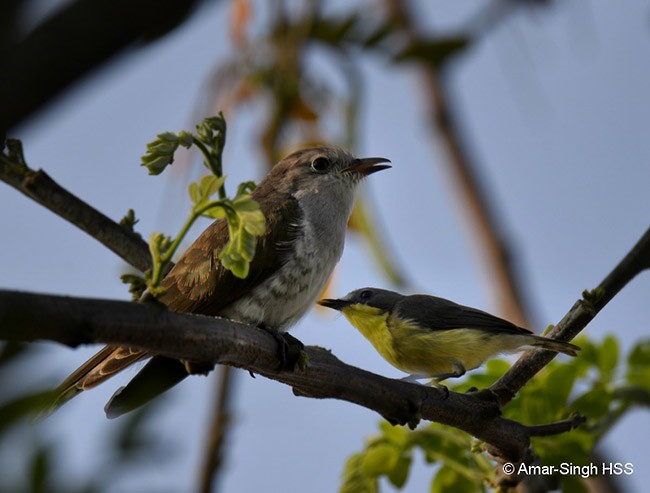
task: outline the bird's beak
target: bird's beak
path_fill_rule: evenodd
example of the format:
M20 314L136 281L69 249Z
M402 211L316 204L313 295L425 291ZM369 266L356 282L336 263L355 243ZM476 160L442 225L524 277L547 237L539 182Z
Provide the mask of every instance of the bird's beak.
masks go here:
M323 299L317 302L322 306L334 309L339 311L351 304L351 302L346 300L340 299Z
M352 165L342 170L341 173L356 173L362 176L367 176L371 174L392 167L389 165L379 163L386 163L391 161L381 157L371 157L369 158L359 158L355 159Z

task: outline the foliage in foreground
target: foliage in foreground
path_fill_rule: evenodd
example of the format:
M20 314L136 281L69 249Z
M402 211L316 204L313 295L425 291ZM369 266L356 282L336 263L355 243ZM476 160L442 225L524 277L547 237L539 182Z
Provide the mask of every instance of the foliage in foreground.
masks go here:
M523 388L514 400L503 408L504 416L527 425L541 424L565 419L576 412L587 417L586 425L570 432L548 437L534 437L531 444L542 465L560 466L563 462L578 466L589 464L594 448L599 442L632 407L639 406L650 406L650 338L635 345L623 361L616 337L608 336L599 344L582 337L575 342L583 348L578 358L556 358ZM449 491L467 493L484 492L494 486L495 472L494 463L487 457L482 444L460 430L434 423L422 426L413 431L398 426L394 427L384 421L379 424L379 434L369 438L364 449L348 458L342 477L341 493L372 493L380 491L380 479L384 478L397 489L404 487L407 481L415 450L420 450L427 464L437 465L429 490L433 493ZM463 393L472 387L487 388L509 369L509 363L501 360L493 360L451 390ZM564 491L587 492L580 476L565 475L552 478Z

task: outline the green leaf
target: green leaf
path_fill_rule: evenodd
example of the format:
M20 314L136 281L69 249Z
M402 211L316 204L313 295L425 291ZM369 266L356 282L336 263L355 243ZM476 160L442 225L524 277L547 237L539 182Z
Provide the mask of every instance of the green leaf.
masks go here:
M383 474L387 474L394 469L398 462L401 454L401 450L393 445L382 443L368 448L362 459L361 466L365 474L371 476L378 476Z
M174 158L166 156L143 156L141 164L142 166L146 166L150 175L157 175L161 174L168 165L172 164Z
M201 195L205 200L209 198L218 191L225 182L226 176L222 176L218 177L214 175L207 175L202 177L200 181L200 185Z
M628 383L641 386L647 389L650 389L650 339L638 343L630 352L627 359L628 361L628 368L626 376Z
M124 217L120 220L119 224L123 227L127 229L132 232L134 232L134 226L140 221L136 217L133 209L129 209Z
M473 482L469 480L464 476L447 466L443 465L435 476L430 489L431 493L446 493L450 492L459 493L471 493L481 491L480 483Z
M370 476L365 473L361 465L365 452L358 454L353 454L347 461L342 476L343 481L338 493L378 493L379 489L379 485L377 476Z
M558 410L560 412L566 407L568 399L574 385L576 377L576 368L571 364L559 364L550 368L546 379L547 397L551 408Z
M404 449L411 443L411 435L405 427L401 426L395 426L386 421L382 421L379 426L383 436L383 439L389 443Z
M141 276L136 274L124 274L120 276L121 281L125 284L129 284L129 292L131 293L133 301L139 300L142 296L147 287L145 279Z
M203 211L201 215L205 217L216 219L225 219L227 216L227 209L220 205L223 201L215 201L213 206L211 206ZM203 205L208 205L207 203Z
M404 454L399 457L397 462L391 471L387 475L388 479L396 488L401 489L407 481L412 459L409 455L404 455Z
M598 365L602 375L608 377L616 367L618 362L618 358L619 348L617 340L612 335L608 335L601 344L598 356Z
M236 199L235 200L240 196L252 193L257 187L256 183L253 181L246 181L239 184L236 195Z
M181 131L178 135L178 140L179 144L186 148L190 148L192 146L193 142L193 135L189 132L185 131Z
M34 493L45 493L47 490L46 486L48 477L52 468L51 465L51 451L47 446L42 446L37 449L32 459L31 470L31 491Z
M191 182L189 185L189 194L193 204L196 204L201 202L201 193L199 187L199 185L195 182Z
M571 403L570 408L571 410L576 411L584 415L589 419L597 419L601 418L608 413L611 400L611 393L603 384L597 385L577 398Z

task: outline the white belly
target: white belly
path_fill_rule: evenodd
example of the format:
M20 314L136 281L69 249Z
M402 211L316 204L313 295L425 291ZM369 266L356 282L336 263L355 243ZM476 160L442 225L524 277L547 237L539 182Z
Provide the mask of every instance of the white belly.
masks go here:
M345 234L345 224L340 227L336 223L327 231L323 231L322 226L318 226L318 235L314 230L313 223L303 222L302 227L304 232L294 243L293 254L287 256L280 270L256 287L249 293L227 307L221 314L228 318L252 324L263 322L269 327L284 331L293 325L313 306L342 254Z

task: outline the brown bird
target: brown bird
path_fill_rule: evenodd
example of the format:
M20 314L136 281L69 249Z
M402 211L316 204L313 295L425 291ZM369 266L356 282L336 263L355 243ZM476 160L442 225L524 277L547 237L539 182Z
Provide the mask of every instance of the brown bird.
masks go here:
M280 161L252 193L252 198L258 202L267 224L265 234L259 238L248 276L240 280L222 266L218 258L219 253L228 241L228 230L226 221L217 220L208 227L185 252L162 282L165 292L156 299L172 310L227 318L283 332L296 323L314 303L342 254L346 230L357 186L364 177L388 167L384 158L356 158L338 147L322 146L298 151ZM83 391L98 385L137 361L151 358L126 387L120 388L105 407L107 417L113 418L140 406L179 382L190 373L210 371L205 368L194 368L190 364L130 348L109 345L101 350L67 378L58 388L52 411Z

